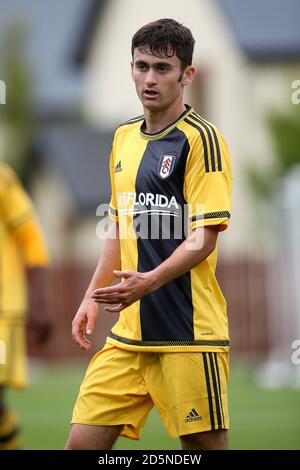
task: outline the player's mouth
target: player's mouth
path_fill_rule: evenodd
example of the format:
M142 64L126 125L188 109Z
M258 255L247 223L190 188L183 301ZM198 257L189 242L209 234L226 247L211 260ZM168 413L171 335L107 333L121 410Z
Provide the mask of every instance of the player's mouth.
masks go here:
M143 96L148 99L154 99L160 94L156 91L151 89L145 89L143 92Z

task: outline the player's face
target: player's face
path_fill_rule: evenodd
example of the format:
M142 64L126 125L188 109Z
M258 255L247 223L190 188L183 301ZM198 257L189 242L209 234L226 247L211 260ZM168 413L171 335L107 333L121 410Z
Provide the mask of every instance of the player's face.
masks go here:
M160 59L149 53L141 52L136 48L134 52L132 67L132 77L135 83L137 93L144 107L152 111L160 111L168 108L175 102L182 99L183 91L185 84L184 80L185 74L182 74L180 60L176 55Z

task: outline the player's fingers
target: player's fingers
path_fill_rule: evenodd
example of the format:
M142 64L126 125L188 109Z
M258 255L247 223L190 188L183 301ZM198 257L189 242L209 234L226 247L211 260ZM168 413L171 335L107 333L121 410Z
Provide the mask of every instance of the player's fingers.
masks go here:
M88 348L87 347L87 346L83 338L81 338L79 334L75 334L74 336L73 334L73 339L76 344L80 347L84 349Z
M119 304L118 306L114 307L107 307L106 306L105 311L110 312L119 312L128 306L124 304Z
M116 296L110 299L104 298L99 297L93 299L96 303L107 304L114 304L114 305L121 302L121 301L125 300L125 297L121 296Z
M114 270L113 272L115 276L115 277L122 278L128 278L132 275L132 271L128 270L118 271L120 270Z
M76 321L72 323L72 337L75 343L80 347L84 349L89 349L91 345L89 341L87 341L83 334L82 326L83 327L85 327L86 321L80 322Z
M86 337L87 321L84 321L80 326L80 336L81 346L85 349L87 350L90 349L91 345L91 343Z
M127 288L125 287L124 287L122 283L119 283L119 284L112 286L103 288L95 289L91 295L92 298L95 295L104 295L113 294L124 291Z
M116 292L108 294L96 293L92 296L93 299L98 301L98 300L103 302L108 301L114 301L114 303L120 303L130 295L131 290L127 289L125 291L125 289L121 292Z
M116 292L112 293L108 293L110 294L102 293L96 293L91 296L91 298L95 300L95 299L99 299L103 300L107 299L108 300L112 300L118 297L123 295L124 294L119 292Z
M89 316L88 319L86 327L86 334L90 334L89 335L93 333L94 329L95 318L93 316Z
M91 346L91 342L88 340L83 336L77 336L74 340L78 346L82 349L89 350Z

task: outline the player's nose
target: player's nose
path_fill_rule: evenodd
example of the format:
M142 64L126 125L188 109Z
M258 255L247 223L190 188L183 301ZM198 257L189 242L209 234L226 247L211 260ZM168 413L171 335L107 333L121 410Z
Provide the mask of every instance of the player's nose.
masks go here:
M150 69L149 70L146 75L145 80L145 84L148 86L152 86L156 84L157 84L157 75L155 71Z

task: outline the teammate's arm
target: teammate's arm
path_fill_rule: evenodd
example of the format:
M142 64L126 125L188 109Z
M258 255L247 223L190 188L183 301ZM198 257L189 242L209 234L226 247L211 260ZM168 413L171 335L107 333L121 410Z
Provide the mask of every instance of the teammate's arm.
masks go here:
M29 342L36 343L44 343L49 337L52 330L52 321L49 308L48 287L48 274L49 256L43 234L36 218L33 215L28 221L18 226L13 232L15 238L21 251L26 272L28 297L28 330Z
M28 324L29 341L41 343L47 339L52 328L52 324L49 313L47 295L47 277L49 257L45 240L31 200L19 179L13 170L8 165L0 164L0 195L1 217L19 249L26 273L27 281L28 303L27 308L28 314L27 318Z
M91 297L91 295L96 288L109 286L114 279L113 271L121 268L120 246L119 239L119 225L117 221L113 222L104 245L98 264L94 274L80 306L76 314L72 323L72 335L74 340L82 349L89 350L91 346L91 341L85 335L93 333L95 320L99 313L97 305Z
M211 254L215 247L218 234L218 226L210 226L196 228L189 237L181 243L177 249L162 263L158 267L151 271L143 273L132 271L114 271L115 276L124 279L124 281L114 286L95 290L92 296L95 302L109 304L120 304L114 307L106 307L105 310L112 312L119 312L133 303L145 295L154 291L168 282L182 275L199 264Z

